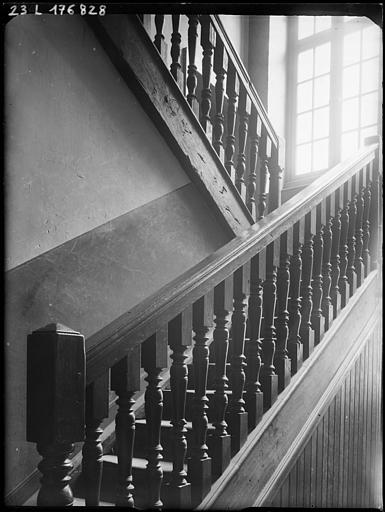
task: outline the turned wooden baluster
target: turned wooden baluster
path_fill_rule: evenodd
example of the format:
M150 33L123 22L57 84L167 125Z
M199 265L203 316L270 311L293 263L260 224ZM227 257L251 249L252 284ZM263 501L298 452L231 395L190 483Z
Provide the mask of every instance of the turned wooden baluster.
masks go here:
M265 216L267 203L267 197L269 189L269 169L268 165L271 152L271 142L264 130L262 132L262 140L263 142L262 147L265 152L266 153L261 155L260 177L259 175L260 181L258 203L258 220L262 219Z
M311 353L314 347L314 332L311 328L311 323L310 319L313 305L312 300L312 291L311 280L313 265L313 235L316 229L315 223L316 217L316 210L313 210L305 215L305 233L304 244L302 254L301 298L301 313L300 336L303 347L303 359L305 360Z
M302 219L293 226L293 254L290 263L290 279L288 307L289 313L289 326L288 351L291 362L291 371L292 375L298 371L302 365L303 357L303 348L299 332L301 321L301 310L300 288L302 269L302 254L304 227L304 220Z
M172 27L173 29L171 39L171 54L172 62L170 68L171 73L180 88L182 89L183 83L183 76L180 62L181 46L181 35L179 32L180 15L172 15Z
M364 275L366 278L371 268L370 261L369 243L370 241L370 221L369 219L371 207L371 186L369 182L369 177L366 173L366 185L364 195L364 200L363 223L363 255L364 271ZM370 170L370 167L367 171L367 174Z
M370 164L370 192L371 196L370 201L370 211L369 215L370 227L369 249L370 253L370 269L373 270L377 268L380 248L379 240L380 219L381 192L380 191L380 148L376 147L374 160ZM381 142L380 136L376 135L365 139L365 145L369 145Z
M248 429L248 416L244 406L243 394L245 383L244 363L245 359L244 352L246 325L247 316L245 311L249 294L250 264L248 263L237 269L234 273L234 306L232 318L231 361L231 384L232 394L228 409L228 422L231 435L231 444L232 454L238 451L247 439Z
M240 91L238 113L239 118L238 141L238 150L235 183L236 187L242 198L245 198L245 182L244 177L246 169L246 158L245 153L248 130L249 119L251 112L251 101L243 84L241 84Z
M210 453L212 457L212 471L215 476L220 476L230 463L231 453L231 438L227 431L227 424L225 417L228 401L226 391L228 388L228 379L226 375L226 365L228 352L229 336L229 324L233 303L233 279L232 276L215 287L214 292L214 301L215 327L213 335L215 366L215 378L213 404L214 412L213 416L216 420L212 423L215 428L213 435L209 439L209 443Z
M271 154L268 164L268 168L270 177L269 192L269 198L268 211L271 212L278 208L281 204L282 186L282 182L284 159L284 141L280 137L279 141L278 146L272 145L270 150Z
M228 68L227 85L228 104L227 119L227 132L225 152L225 168L232 179L235 179L234 172L234 164L233 160L235 149L235 125L236 113L239 91L239 77L230 59Z
M213 137L212 144L222 162L224 158L224 147L223 143L224 125L224 112L223 114L224 104L225 82L228 65L228 55L220 38L218 38L214 55L214 71L216 75L215 95L216 99L216 112L213 129Z
M355 237L357 210L357 199L355 183L355 176L348 181L349 211L349 218L348 237L347 241L348 247L348 263L346 273L347 273L349 288L349 297L352 297L357 287L357 277L355 269L356 241Z
M323 297L323 286L322 265L324 254L324 231L326 220L325 201L316 206L316 233L314 239L314 248L313 271L312 279L313 299L313 306L311 316L311 325L314 332L314 344L317 345L324 333L324 327L321 304ZM304 359L305 359L310 355L305 352Z
M343 207L341 191L342 190L338 189L335 192L335 207L332 225L332 236L331 259L331 289L330 294L333 307L333 319L336 318L341 308L341 300L339 291L340 265L340 259L339 252L341 229L341 212Z
M195 392L194 396L193 409L192 424L194 436L194 443L191 460L189 460L188 473L192 488L192 506L199 504L211 489L211 469L212 459L208 456L207 435L208 424L207 409L208 409L206 392L209 361L209 349L207 344L209 340L207 334L213 322L214 290L194 303L193 308L193 327L195 344L193 350L194 386Z
M349 221L349 214L348 191L348 185L346 182L343 187L343 191L340 191L343 203L343 208L341 212L341 225L340 246L339 250L340 262L340 276L338 284L341 296L341 308L345 308L348 298L348 293L347 289L348 279L346 272L347 271L348 259L347 257L348 253L347 239L348 235Z
M74 448L74 442L83 441L84 437L85 411L85 349L84 336L60 324L50 324L28 336L27 347L27 441L37 443L37 450L43 459L37 466L42 474L41 485L37 498L37 506L53 507L72 506L74 501L70 485L71 478L69 474L73 466L69 458Z
M109 402L110 380L109 371L87 387L86 392L86 436L82 452L83 457L82 464L82 474L84 479L85 493L85 502L86 506L99 506L103 466L103 449L101 441L101 436L103 432L101 425L104 418L108 417L109 413Z
M257 220L256 203L257 181L257 177L258 151L262 128L261 120L256 111L256 110L253 104L250 121L250 127L249 131L250 137L250 168L246 192L246 205L250 212L254 220Z
M160 373L163 369L168 367L168 353L167 349L168 335L167 327L158 330L156 334L144 341L141 346L141 352L142 366L147 374L145 380L148 382L145 393L145 412L147 432L147 461L146 474L148 486L147 502L146 504L148 509L161 509L163 505L161 498L161 487L163 479L163 470L161 464L163 450L161 443L161 426L163 407L163 396Z
M198 117L199 115L199 103L196 96L197 80L197 67L195 63L196 55L196 50L198 34L199 15L188 15L189 22L188 35L188 48L189 62L187 74L187 78L186 82L188 94L187 95L187 100L194 113Z
M254 256L251 260L250 267L250 293L248 309L247 331L249 337L245 343L246 369L245 371L246 377L245 385L246 393L245 397L246 409L248 413L248 427L250 431L258 424L262 417L263 413L263 394L260 381L260 374L262 363L261 355L262 351L261 331L262 317L263 280L265 279L266 268L265 251L261 251L258 255Z
M332 220L331 216L334 211L334 195L333 195L326 198L326 221L323 234L324 243L323 260L322 264L323 284L322 313L325 319L324 327L326 332L330 328L333 318L333 307L330 294L331 286L331 259L332 237ZM331 203L333 198L333 204Z
M212 61L216 39L216 34L209 15L203 15L200 17L201 27L201 45L203 50L202 71L202 88L201 97L200 120L201 125L210 140L212 140L212 125L210 116L211 106L211 79Z
M160 15L158 14L156 15L155 16L155 20L156 34L154 39L154 43L163 60L166 61L167 55L166 56L167 50L165 39L163 33L164 15Z
M357 194L357 206L356 229L355 235L356 241L356 250L355 261L354 263L357 276L357 287L361 286L364 276L363 249L363 220L364 200L364 196L363 175L364 171L362 168L357 176L356 174Z
M379 149L377 149L375 158L372 166L371 187L370 224L370 236L369 245L371 265L372 270L376 269L378 265L379 251L379 233L380 221L379 217L380 213L380 187L379 164Z
M172 350L171 358L172 362L170 370L170 383L173 409L171 423L173 427L173 467L171 481L169 487L168 501L167 505L171 508L187 509L191 507L191 484L187 482L186 478L185 461L187 449L185 412L188 368L185 362L186 357L185 353L188 347L192 342L192 309L188 308L169 322L168 330L169 334L169 344Z
M288 237L288 233L286 232L280 236L280 260L277 275L277 312L276 329L277 337L276 350L274 359L274 363L278 377L278 391L281 392L287 387L290 382L291 374L291 364L288 355L287 344L289 332L289 322L288 301L290 278L290 270L289 247L293 243ZM289 237L292 233L290 230Z
M267 246L266 251L266 279L263 284L263 331L262 354L263 365L261 371L261 378L264 400L264 411L270 408L276 400L278 395L278 377L275 372L274 362L274 358L276 342L276 331L274 321L276 303L277 279L277 266L279 263L279 238Z
M116 505L130 508L134 508L134 498L133 493L134 489L132 473L132 465L135 431L135 415L133 409L135 402L133 396L140 387L140 345L138 345L130 351L130 353L112 367L111 372L111 388L118 396L117 402L118 410L115 421L116 448L118 460L118 472L116 498Z

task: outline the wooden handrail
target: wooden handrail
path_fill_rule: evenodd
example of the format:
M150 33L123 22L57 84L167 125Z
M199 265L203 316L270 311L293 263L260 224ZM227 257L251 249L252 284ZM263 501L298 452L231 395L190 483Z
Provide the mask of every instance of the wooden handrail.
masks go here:
M136 346L141 343L181 312L220 283L285 232L349 179L360 169L374 159L378 145L374 144L359 151L356 155L337 165L291 199L214 253L132 309L87 339L87 382L89 384L120 360Z
M279 145L279 138L274 129L266 111L260 98L243 63L232 43L218 15L210 15L214 27L221 37L226 50L231 57L234 66L249 96L252 100L256 108L257 112L266 128L268 134L274 144L278 147Z

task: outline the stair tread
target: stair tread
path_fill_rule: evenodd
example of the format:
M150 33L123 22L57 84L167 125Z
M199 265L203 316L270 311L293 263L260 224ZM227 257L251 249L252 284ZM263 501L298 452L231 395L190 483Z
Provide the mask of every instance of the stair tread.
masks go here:
M147 459L139 457L133 457L132 462L132 466L133 470L137 469L138 470L145 470L148 463ZM161 462L162 468L164 473L172 473L172 461L162 460ZM104 455L103 460L111 464L118 465L117 455L110 455ZM185 464L185 469L187 469L187 464Z

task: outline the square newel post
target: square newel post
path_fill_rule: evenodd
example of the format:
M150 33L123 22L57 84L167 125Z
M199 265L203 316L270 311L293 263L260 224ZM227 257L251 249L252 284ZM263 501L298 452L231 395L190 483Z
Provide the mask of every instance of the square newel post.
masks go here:
M73 506L73 495L69 484L71 480L69 474L73 466L69 458L74 448L73 442L83 441L85 432L85 348L84 337L79 333L60 324L50 324L28 335L27 351L27 441L37 443L37 450L43 458L38 467L42 474L41 485L37 499L37 506Z

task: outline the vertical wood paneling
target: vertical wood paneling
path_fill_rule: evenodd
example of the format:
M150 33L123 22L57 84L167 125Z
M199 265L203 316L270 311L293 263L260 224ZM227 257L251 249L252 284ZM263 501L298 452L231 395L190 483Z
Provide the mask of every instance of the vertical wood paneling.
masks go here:
M348 372L340 388L324 414L280 488L271 502L272 507L333 507L337 508L348 507L360 507L364 508L381 506L382 483L381 402L381 326L379 322L363 347L360 354Z

